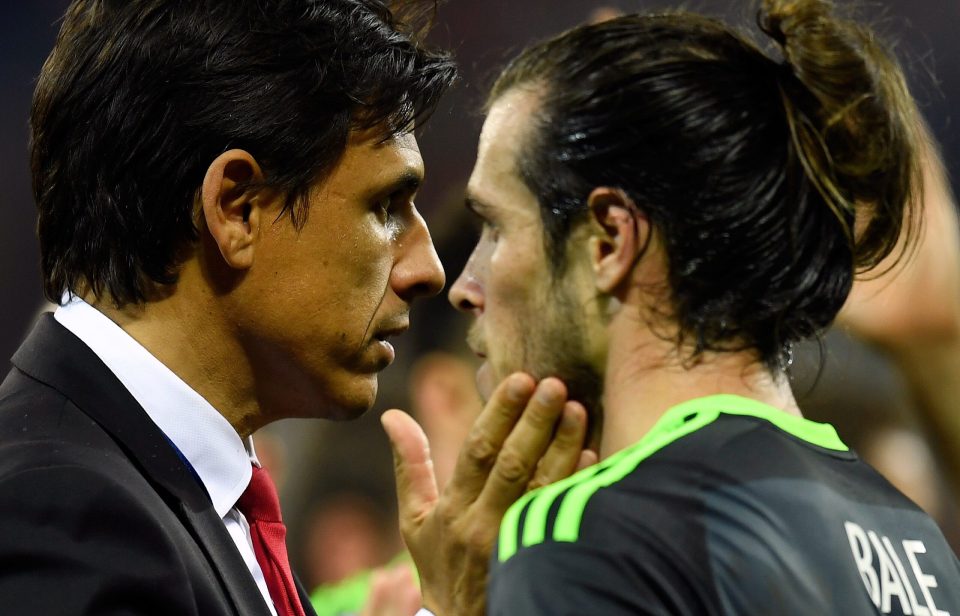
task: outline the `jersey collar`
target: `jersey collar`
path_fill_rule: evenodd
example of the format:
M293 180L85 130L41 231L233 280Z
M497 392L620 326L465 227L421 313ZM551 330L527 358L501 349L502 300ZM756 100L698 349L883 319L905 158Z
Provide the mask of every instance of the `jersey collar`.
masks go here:
M799 439L826 449L841 451L849 451L848 447L842 442L833 426L823 423L818 423L786 412L756 400L732 394L720 394L694 399L684 402L669 409L643 438L640 442L645 443L670 437L677 430L695 419L708 423L723 414L754 417L769 422L781 430Z

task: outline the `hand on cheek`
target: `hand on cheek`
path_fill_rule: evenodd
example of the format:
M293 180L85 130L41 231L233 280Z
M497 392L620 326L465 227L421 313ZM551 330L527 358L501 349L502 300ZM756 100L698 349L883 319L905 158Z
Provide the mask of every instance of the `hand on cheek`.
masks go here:
M578 402L567 401L567 388L556 378L546 378L538 384L528 374L513 374L498 386L472 428L459 457L451 481L441 494L436 487L427 439L419 425L403 411L390 410L381 419L393 446L398 495L401 531L420 574L424 605L438 616L483 615L488 564L504 512L529 489L551 483L567 476L582 465L596 462L596 455L583 450L587 413Z

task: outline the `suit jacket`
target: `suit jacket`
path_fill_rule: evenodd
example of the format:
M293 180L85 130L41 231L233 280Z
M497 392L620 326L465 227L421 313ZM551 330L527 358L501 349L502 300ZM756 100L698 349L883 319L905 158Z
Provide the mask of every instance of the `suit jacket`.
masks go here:
M269 609L204 489L164 435L98 356L50 315L44 315L12 359L13 368L0 386L0 612L44 616L88 614L128 614L269 616ZM299 582L300 599L308 616L315 614Z

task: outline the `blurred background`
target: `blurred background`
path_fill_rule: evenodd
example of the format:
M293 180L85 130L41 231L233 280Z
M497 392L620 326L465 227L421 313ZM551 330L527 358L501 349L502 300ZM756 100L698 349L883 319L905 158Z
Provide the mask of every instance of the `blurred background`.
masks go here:
M382 374L377 406L361 420L346 425L314 421L285 421L257 434L260 458L276 473L289 529L291 557L308 586L344 579L359 570L389 561L399 550L389 448L377 421L381 411L395 406L415 412L431 435L440 475L444 475L470 422L480 408L473 386L473 365L463 341L466 323L440 296L414 308L411 331L397 344L398 361ZM422 132L420 142L427 168L427 181L418 203L431 229L450 282L459 272L476 238L462 207L462 192L473 161L485 94L499 67L525 44L586 21L601 19L618 13L682 7L718 16L751 29L756 6L752 0L702 0L697 2L550 0L449 0L440 10L432 42L453 50L461 66L461 79ZM901 375L882 355L839 330L798 351L792 377L801 405L810 417L835 423L843 439L891 476L940 521L955 548L960 545L955 504L916 425L915 414ZM39 281L38 251L27 158L28 114L34 80L53 41L67 0L4 0L0 14L0 83L4 89L0 101L0 188L0 362L11 356L38 313L45 309ZM859 11L894 42L924 114L941 145L954 186L960 172L960 135L955 126L960 94L960 0L885 0L859 3Z

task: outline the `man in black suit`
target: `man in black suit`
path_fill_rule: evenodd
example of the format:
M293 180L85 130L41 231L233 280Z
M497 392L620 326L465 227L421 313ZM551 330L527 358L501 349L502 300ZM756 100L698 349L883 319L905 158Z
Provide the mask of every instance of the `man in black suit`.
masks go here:
M447 56L420 45L421 18L433 5L411 2L394 14L380 0L129 0L74 0L65 16L59 38L39 77L33 104L31 156L45 292L62 307L41 319L16 355L0 393L0 604L5 612L29 614L310 614L313 610L288 569L279 514L270 483L260 470L249 435L271 421L289 417L354 418L369 408L377 391L377 373L394 359L389 339L406 329L412 300L439 292L445 280L427 229L413 203L424 169L411 127L425 119L456 72ZM418 527L425 607L475 607L500 515L527 486L564 475L577 462L586 416L557 380L515 375L490 398L443 496L423 489L431 479L413 427L385 424L398 442L398 477L428 498L406 506L406 524Z

